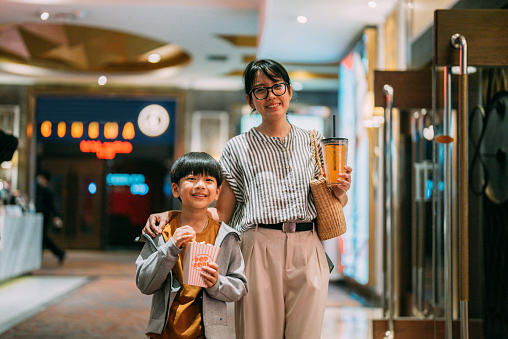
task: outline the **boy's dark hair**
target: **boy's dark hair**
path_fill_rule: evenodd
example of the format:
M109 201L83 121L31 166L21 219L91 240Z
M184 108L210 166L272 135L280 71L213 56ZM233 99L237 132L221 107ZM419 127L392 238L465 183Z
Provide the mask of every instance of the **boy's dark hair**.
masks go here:
M197 175L202 174L209 175L215 178L217 182L217 187L221 186L223 179L222 169L219 163L210 155L204 152L190 152L183 155L175 161L171 169L170 175L172 184L173 183L179 184L181 179L191 174Z
M263 59L259 60L255 60L249 63L246 67L243 74L243 78L245 87L245 93L249 94L253 87L256 75L258 71L262 72L268 78L273 81L277 79L282 79L287 85L291 85L290 79L287 70L279 63L273 60L267 59Z

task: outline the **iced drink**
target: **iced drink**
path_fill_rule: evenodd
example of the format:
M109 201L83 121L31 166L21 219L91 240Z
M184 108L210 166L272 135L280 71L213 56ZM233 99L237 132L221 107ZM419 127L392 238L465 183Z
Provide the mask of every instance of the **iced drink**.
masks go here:
M338 183L339 175L341 173L345 173L345 167L347 163L347 159L348 139L344 138L326 138L321 141L323 147L324 157L324 167L328 184Z

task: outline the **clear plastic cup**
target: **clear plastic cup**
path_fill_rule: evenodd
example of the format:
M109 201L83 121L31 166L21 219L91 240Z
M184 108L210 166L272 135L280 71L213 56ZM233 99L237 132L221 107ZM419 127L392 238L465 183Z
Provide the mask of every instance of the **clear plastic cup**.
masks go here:
M341 173L345 173L345 167L347 164L348 138L339 138L335 137L333 138L328 138L322 139L321 143L323 147L324 159L324 168L326 176L327 182L330 184L334 184L338 183L339 175Z

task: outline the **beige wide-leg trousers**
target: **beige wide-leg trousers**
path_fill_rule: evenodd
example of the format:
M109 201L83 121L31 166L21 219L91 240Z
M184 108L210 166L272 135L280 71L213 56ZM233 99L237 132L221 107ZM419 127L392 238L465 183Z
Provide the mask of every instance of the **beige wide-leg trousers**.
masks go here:
M300 338L311 339L320 339L321 331L327 297L329 278L328 266L324 249L315 231L285 233L281 231L256 227L243 233L241 247L244 258L249 289L248 294L235 304L236 339L296 339Z

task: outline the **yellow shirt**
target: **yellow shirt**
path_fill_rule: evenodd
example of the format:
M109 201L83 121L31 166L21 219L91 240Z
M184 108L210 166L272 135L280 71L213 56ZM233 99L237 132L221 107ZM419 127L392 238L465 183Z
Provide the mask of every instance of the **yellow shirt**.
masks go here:
M183 284L183 273L182 269L183 257L183 252L179 254L179 258L172 271L175 278L180 283L182 287L176 296L171 306L167 324L162 334L148 333L149 336L156 339L169 338L204 338L204 329L202 321L202 300L200 296L202 288L200 287ZM207 227L200 233L196 233L196 242L205 242L213 245L219 230L220 224L211 218L209 218ZM162 234L166 242L170 239L175 230L180 226L180 215L174 218L165 226Z

